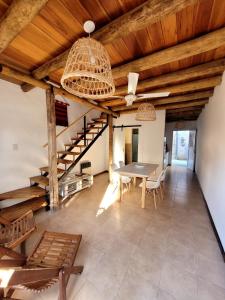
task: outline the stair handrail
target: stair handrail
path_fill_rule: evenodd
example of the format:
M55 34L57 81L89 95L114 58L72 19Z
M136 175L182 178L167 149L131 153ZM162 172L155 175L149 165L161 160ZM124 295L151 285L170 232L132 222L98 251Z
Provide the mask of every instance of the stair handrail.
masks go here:
M94 109L92 108L90 109L83 114L72 122L69 126L65 128L56 135L56 139L63 133L69 129L84 117L91 111ZM44 144L43 147L44 148L48 146L48 142Z

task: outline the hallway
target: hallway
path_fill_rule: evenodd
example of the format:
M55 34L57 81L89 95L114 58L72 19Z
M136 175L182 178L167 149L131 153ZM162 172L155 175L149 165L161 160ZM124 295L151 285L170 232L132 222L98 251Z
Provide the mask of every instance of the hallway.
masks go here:
M140 189L132 187L130 192L125 193L122 203L115 202L110 206L102 209L100 214L97 213L108 184L107 173L95 177L95 182L92 188L74 196L72 201L65 208L54 213L40 213L36 218L38 225L39 231L44 229L83 234L83 239L76 263L84 265L84 272L79 278L71 277L67 291L69 299L84 300L211 300L225 300L225 266L216 240L212 229L197 181L192 172L182 167L172 167L168 172L165 187L165 199L158 204L158 210L154 209L151 197L147 195L147 208L143 210L140 206ZM37 296L33 295L32 299L56 299L57 286ZM20 293L31 299L31 294L25 291L15 294L19 298ZM33 239L28 242L33 246Z

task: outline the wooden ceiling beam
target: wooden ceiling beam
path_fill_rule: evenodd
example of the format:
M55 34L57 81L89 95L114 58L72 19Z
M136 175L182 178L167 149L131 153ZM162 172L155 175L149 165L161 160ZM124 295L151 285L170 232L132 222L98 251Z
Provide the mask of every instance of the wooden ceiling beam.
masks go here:
M5 76L16 79L21 81L26 82L35 86L46 90L49 89L50 85L43 81L39 80L36 79L29 75L25 74L22 73L18 71L2 65L0 65L0 74L2 74ZM78 97L71 94L65 91L64 89L60 88L54 88L54 93L65 97L73 101L84 105L89 107L100 111L114 116L118 118L119 114L108 109L101 107L100 106L89 101Z
M185 103L176 103L172 104L162 105L155 106L155 109L158 110L165 110L181 108L196 106L202 106L208 103L209 100L207 98L205 99L198 100L194 101L190 101ZM124 110L118 111L121 113L119 114L135 113L137 110L137 108L132 108L134 109Z
M212 76L218 74L222 74L225 69L225 58L217 60L211 62L202 64L192 67L177 71L168 74L162 75L144 80L138 82L137 89L137 91L141 91L146 89L150 89L149 90L153 88L162 86L175 84L184 81L199 79L201 77L206 77ZM115 95L123 95L127 94L127 85L120 87L116 89Z
M183 103L179 103L178 101L178 103L162 105L156 106L155 109L160 110L167 110L172 109L183 108L195 106L200 106L204 105L208 103L209 99L205 98L207 99L194 100L187 102Z
M191 113L187 114L183 114L168 116L166 116L166 120L179 119L183 119L188 120L193 118L194 120L194 118L197 119L199 117L200 113L196 114L196 113L191 114Z
M4 51L16 36L28 25L44 6L49 0L14 0L3 17L0 21L0 54Z
M138 31L152 24L156 23L165 17L171 14L174 14L188 6L190 6L196 3L196 0L174 0L170 1L166 0L149 0L130 11L119 17L94 33L93 36L96 39L100 41L104 44L108 44L119 38L126 36L131 33Z
M168 114L167 112L166 117L166 121L171 120L183 120L181 119L186 120L197 119L201 113L202 112L202 108L201 110L197 110L196 107L193 107L194 110L193 111L185 112L181 112L174 114Z
M182 111L175 113L168 113L168 112L167 110L166 116L169 117L184 115L186 116L191 115L199 115L201 113L202 109L199 109L201 110L195 108L195 110L189 111L183 111L182 113Z
M104 44L112 43L116 39L121 38L128 35L128 34L142 29L149 25L157 22L161 19L171 14L174 14L188 6L195 4L198 0L147 0L147 1L109 23L92 34L92 37ZM45 77L56 70L64 67L70 50L70 48L33 71L33 76L37 79L41 79ZM26 85L22 86L24 91L29 91L32 87Z
M204 108L204 104L203 106L201 106L193 107L195 106L183 108L171 109L167 110L167 114L174 114L182 112L187 112L195 110L196 111L200 111Z
M198 92L185 95L176 96L172 97L167 97L159 99L153 99L147 101L155 105L160 105L178 103L187 102L193 100L203 99L211 97L213 94L213 90L209 90L209 91ZM142 101L135 102L134 104L130 106L125 106L127 105L113 107L113 111L130 110L128 109L134 108L138 108L141 103L146 102L146 100L142 100Z
M214 77L193 81L186 83L162 88L156 89L150 91L151 93L158 92L168 92L172 93L169 95L174 95L182 93L186 93L191 92L198 91L206 89L211 89L220 84L222 80L222 76L214 76ZM115 99L111 100L105 101L99 103L103 106L109 106L111 107L121 105L125 105L126 103L127 102L123 99L118 99L114 100ZM142 101L140 100L136 100L135 102ZM150 100L152 100L151 97Z
M130 62L121 66L113 68L113 78L116 79L126 77L129 72L139 72L156 67L169 63L183 59L215 49L221 46L225 45L225 27L206 34L202 36L180 44L162 50Z
M183 121L195 121L197 120L199 116L191 116L187 117L183 116L184 117L176 117L170 118L166 118L166 123L174 122Z

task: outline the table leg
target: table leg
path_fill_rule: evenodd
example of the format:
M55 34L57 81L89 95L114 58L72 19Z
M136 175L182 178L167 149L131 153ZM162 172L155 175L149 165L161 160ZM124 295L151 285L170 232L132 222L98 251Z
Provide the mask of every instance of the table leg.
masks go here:
M144 208L145 208L145 201L146 187L146 178L144 177L142 181L142 188L141 203L141 207Z
M133 181L135 188L136 186L136 177L133 177Z

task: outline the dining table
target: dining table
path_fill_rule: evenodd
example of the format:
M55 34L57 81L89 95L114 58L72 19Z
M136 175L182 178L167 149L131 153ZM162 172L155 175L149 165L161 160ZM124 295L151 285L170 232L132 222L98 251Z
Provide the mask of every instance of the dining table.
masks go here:
M128 164L117 169L115 169L115 173L116 171L120 176L120 200L122 200L122 176L134 177L135 186L136 184L136 178L142 178L142 184L141 203L141 207L145 209L145 200L146 188L146 184L147 178L153 175L156 171L159 166L158 164L146 163L138 162L135 162Z

